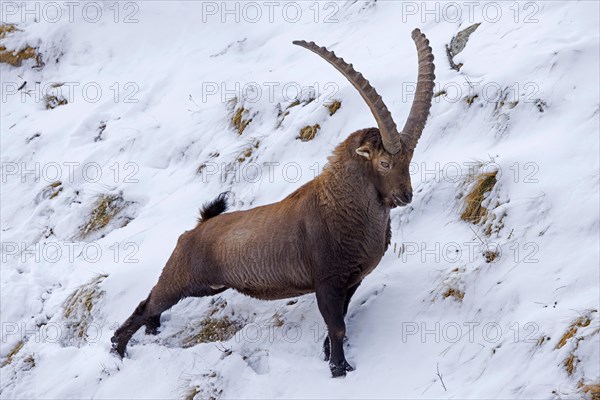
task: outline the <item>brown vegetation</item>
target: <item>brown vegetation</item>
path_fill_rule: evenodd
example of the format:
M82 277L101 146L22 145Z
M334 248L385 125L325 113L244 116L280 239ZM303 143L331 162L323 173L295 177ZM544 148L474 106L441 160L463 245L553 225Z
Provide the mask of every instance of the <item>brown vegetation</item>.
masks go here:
M311 140L315 138L317 131L321 128L319 124L316 124L312 126L306 126L301 129L297 138L304 142L310 141Z
M465 198L466 207L460 216L462 220L475 224L479 223L487 218L488 212L487 208L483 206L482 202L486 199L486 195L492 190L497 182L496 176L498 172L494 172L484 173L475 178L475 182L469 193Z

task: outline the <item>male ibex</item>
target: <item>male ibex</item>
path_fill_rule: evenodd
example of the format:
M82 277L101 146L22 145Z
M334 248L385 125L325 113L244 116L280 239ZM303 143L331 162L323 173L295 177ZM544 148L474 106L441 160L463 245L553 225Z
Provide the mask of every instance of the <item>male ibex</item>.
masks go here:
M376 267L387 249L391 240L390 210L397 206L404 206L411 202L412 194L409 166L416 145L423 130L431 105L435 77L432 50L425 35L417 29L411 33L418 51L419 71L415 97L404 129L399 133L387 107L371 84L349 64L325 48L303 41L292 42L316 53L340 71L360 93L377 121L378 128L369 128L354 132L335 149L322 173L292 193L280 202L248 210L226 213L227 203L223 194L202 208L199 225L181 235L156 285L114 335L112 339L114 350L122 356L131 337L143 324L147 333L155 333L160 325L160 315L184 297L216 295L230 288L259 299L281 299L315 292L319 309L328 328L328 335L324 343L324 352L334 378L354 369L345 359L343 344L346 331L344 319L351 298L364 278Z

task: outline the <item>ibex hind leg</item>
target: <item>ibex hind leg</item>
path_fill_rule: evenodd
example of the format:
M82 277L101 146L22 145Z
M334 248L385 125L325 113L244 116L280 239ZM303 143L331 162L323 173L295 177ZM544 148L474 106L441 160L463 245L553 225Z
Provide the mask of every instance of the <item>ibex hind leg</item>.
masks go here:
M146 333L151 334L156 334L160 325L160 317L162 313L173 306L183 298L188 297L198 297L214 295L222 292L228 288L225 287L214 289L208 286L200 285L183 289L178 289L172 286L168 286L159 281L152 290L148 298L140 303L136 308L132 315L116 330L114 335L111 340L113 344L113 351L123 357L125 353L127 345L133 335L144 325L146 325Z
M157 330L160 325L160 317L161 313L170 308L185 296L182 292L173 292L166 294L161 290L160 281L151 292L148 298L139 303L133 313L115 332L111 340L113 344L113 351L123 357L128 343L133 335L145 324L149 331Z
M199 286L189 290L185 297L198 297L211 296L222 292L228 289L225 286L215 289L211 287L203 286ZM158 335L158 328L160 328L161 324L160 320L161 314L157 314L148 318L145 323L146 328L145 333L149 335Z

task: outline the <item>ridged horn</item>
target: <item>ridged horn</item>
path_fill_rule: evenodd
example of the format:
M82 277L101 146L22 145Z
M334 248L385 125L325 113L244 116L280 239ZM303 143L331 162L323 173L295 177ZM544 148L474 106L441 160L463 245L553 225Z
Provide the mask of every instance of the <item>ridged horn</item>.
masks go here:
M362 74L356 71L352 65L347 63L341 58L336 56L335 53L317 45L313 42L299 41L293 41L293 44L303 47L315 53L320 56L341 72L356 89L365 101L370 109L376 121L381 134L383 145L386 151L392 154L398 153L402 147L401 138L397 130L397 127L388 109L380 96L369 82Z
M397 154L404 145L407 149L413 150L421 134L427 119L433 95L433 80L435 79L432 49L429 45L429 40L416 28L412 33L412 37L417 47L419 68L416 94L407 120L401 135L400 134L389 110L376 90L362 74L356 71L352 65L347 63L341 58L336 56L335 53L317 45L313 42L299 41L293 41L293 44L303 47L317 54L341 72L356 89L367 104L376 120L382 139L383 146L388 153Z
M432 102L435 75L434 73L435 67L433 62L434 58L431 47L429 45L429 41L426 37L418 28L412 31L412 37L416 45L418 56L418 78L415 96L406 122L401 134L403 143L405 144L407 150L413 151L421 135L428 117Z

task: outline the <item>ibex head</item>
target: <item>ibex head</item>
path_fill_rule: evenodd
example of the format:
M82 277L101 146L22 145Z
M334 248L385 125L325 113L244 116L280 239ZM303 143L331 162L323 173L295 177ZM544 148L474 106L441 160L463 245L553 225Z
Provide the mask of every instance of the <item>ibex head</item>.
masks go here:
M410 203L412 199L412 189L409 171L409 166L414 150L424 128L431 105L435 77L432 50L429 44L429 40L416 28L412 33L418 52L418 79L415 97L413 101L409 115L403 129L399 132L390 112L381 97L367 80L349 64L324 47L317 46L314 42L294 41L294 44L307 48L320 56L341 72L358 91L367 104L376 120L379 129L369 129L355 151L367 164L375 186L386 203L391 207L404 206Z

